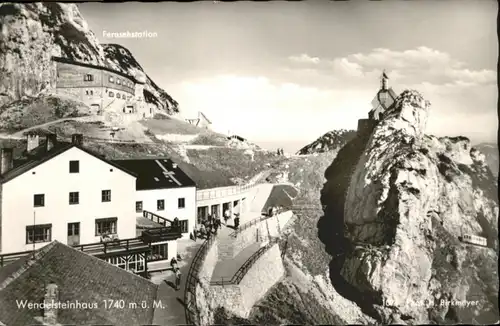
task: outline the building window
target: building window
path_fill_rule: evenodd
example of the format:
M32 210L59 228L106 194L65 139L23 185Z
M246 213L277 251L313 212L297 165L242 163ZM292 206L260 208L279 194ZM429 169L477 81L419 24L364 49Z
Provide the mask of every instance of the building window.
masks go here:
M111 75L109 78L109 82L114 83L114 79Z
M69 195L69 203L70 205L79 204L79 192L70 192Z
M125 257L110 257L112 258L108 258L107 262L113 265L121 268L124 269L126 268L126 260L123 258Z
M116 96L119 100L121 97L120 92L119 94L118 92Z
M85 91L87 96L88 94L89 96L89 91L88 90Z
M132 271L136 273L145 271L145 259L144 255L136 254L131 256L128 262L127 270Z
M69 172L72 173L79 173L79 161L70 161L69 164Z
M117 79L116 83L117 85L121 85L121 80L119 79Z
M110 202L111 200L111 190L102 190L102 202Z
M90 92L90 95L93 95L93 90L88 91Z
M136 201L136 212L142 212L143 210L143 202L141 201Z
M157 208L158 212L160 210L164 210L165 208L165 201L163 200L157 200Z
M180 225L181 233L187 233L188 231L188 220L181 220L179 221Z
M35 194L34 197L34 207L44 207L45 200L44 199L44 194Z
M68 236L79 236L80 234L80 223L78 222L74 222L76 223L68 223Z
M98 236L104 235L115 234L117 233L117 218L105 218L103 219L96 219L95 222L95 228L96 232L95 235Z
M45 224L41 225L37 225L27 226L26 229L26 244L49 242L51 241L51 231L52 225L50 224Z
M178 198L177 201L177 207L180 208L185 208L186 206L186 199L184 198Z
M112 91L108 91L110 92L108 93L109 97L114 97L114 93Z
M166 243L164 244L159 244L151 245L151 254L148 260L149 261L150 261L168 260L168 244Z
M93 81L94 79L92 74L86 74L84 77L84 81Z

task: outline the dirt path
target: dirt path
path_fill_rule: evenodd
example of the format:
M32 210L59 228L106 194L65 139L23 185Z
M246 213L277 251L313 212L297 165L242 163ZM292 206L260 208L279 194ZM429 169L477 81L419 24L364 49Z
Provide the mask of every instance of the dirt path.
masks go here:
M76 121L83 120L87 120L89 119L88 115L83 117L77 117L63 118L52 121L27 128L20 131L18 131L10 135L13 138L22 138L24 137L24 133L33 130L40 128L42 128L61 122L63 122L71 120Z

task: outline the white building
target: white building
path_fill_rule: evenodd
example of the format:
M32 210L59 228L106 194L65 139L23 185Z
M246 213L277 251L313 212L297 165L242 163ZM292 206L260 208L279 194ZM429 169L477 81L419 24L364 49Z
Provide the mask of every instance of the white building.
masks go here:
M165 158L143 159L115 160L114 163L137 176L135 201L135 213L137 217L137 226L146 230L163 226L167 227L171 225L175 218L178 218L183 239L188 239L195 226L196 220L196 184L187 174L183 172L175 162ZM155 237L152 252L151 261L166 257L170 259L176 255L177 251L176 239L171 237Z
M57 142L55 135L48 135L44 146L39 146L28 152L28 159L22 162L14 162L12 149L2 149L1 158L0 187L1 191L0 210L0 250L1 254L26 251L40 248L54 240L70 245L84 244L100 242L104 234L117 239L132 238L136 237L136 223L134 202L136 194L135 189L136 177L117 165L81 147L82 135L73 135L72 143ZM34 136L29 143L31 147L35 147Z

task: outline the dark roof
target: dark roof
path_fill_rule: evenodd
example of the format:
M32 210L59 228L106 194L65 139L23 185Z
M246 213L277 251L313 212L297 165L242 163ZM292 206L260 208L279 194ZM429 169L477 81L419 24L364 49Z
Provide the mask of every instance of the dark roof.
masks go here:
M246 139L240 136L236 135L231 135L233 136L229 136L228 139L236 139L243 142L244 141L246 141Z
M147 159L114 160L113 162L127 170L137 174L136 187L137 190L163 189L169 188L192 187L196 187L196 183L177 165L176 169L172 166L175 162L167 158L152 158Z
M35 259L25 259L20 267L7 277L0 278L0 324L13 325L26 325L41 324L38 318L44 314L40 310L24 308L18 308L16 301L25 301L33 303L41 303L45 294L45 286L52 282L58 286L59 302L98 304L96 309L58 309L57 322L61 324L69 324L90 325L94 324L129 325L151 324L154 311L153 302L156 298L158 286L143 278L114 266L100 259L88 255L58 242L54 241L39 250L35 254ZM127 305L127 309L111 308L106 309L103 300L125 301L138 303L138 307L134 308ZM142 301L148 304L149 308L141 308Z
M39 146L28 153L25 153L25 157L14 161L14 167L6 173L0 176L0 183L5 183L37 166L61 154L74 147L76 147L90 155L103 161L133 176L137 176L134 173L129 171L107 159L103 156L84 148L83 146L67 142L57 141L52 149L48 151L45 150L45 143Z
M208 189L220 187L232 186L236 185L227 174L222 171L218 170L202 170L196 166L190 163L180 162L179 166L180 166L185 173L195 182L197 189Z
M56 62L59 62L63 63L76 65L91 68L108 71L129 79L135 83L140 83L135 78L135 77L128 75L120 71L115 70L107 67L95 65L87 63L79 62L71 60L67 58L52 56L52 60Z
M395 101L397 97L397 95L392 88L390 88L386 91L380 90L375 96L371 103L372 105L372 110L376 110L382 107L382 111L390 107ZM384 102L385 103L381 103L381 99L382 99L380 95L385 92L389 95Z

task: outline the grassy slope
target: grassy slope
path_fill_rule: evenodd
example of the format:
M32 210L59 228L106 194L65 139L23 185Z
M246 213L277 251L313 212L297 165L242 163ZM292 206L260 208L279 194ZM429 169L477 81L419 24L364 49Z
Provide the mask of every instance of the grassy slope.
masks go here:
M250 178L260 172L268 168L266 165L268 162L270 166L275 165L284 160L284 158L268 152L262 151L254 151L254 161L251 161L248 155L244 154L245 151L240 149L224 148L217 148L215 147L204 150L187 150L187 154L194 165L200 169L210 171L217 170L219 171L229 178Z
M0 130L8 132L15 132L27 128L68 117L74 117L83 116L88 114L88 108L83 103L66 98L53 95L43 96L16 101L0 107Z

